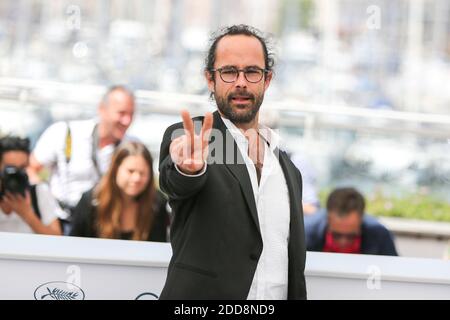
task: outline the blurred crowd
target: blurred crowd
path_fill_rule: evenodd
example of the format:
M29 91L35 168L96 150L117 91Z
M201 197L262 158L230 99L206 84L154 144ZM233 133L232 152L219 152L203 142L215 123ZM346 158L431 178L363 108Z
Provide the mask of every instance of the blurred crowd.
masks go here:
M167 198L157 187L152 156L146 146L136 138L126 134L132 122L135 109L134 93L122 85L109 88L98 105L95 119L56 122L46 129L31 151L29 139L11 135L0 137L0 231L101 238L167 242L170 236L171 212ZM321 207L315 184L315 174L306 157L295 153L291 158L303 175L303 206L308 251L315 251L388 255L397 255L392 234L374 218L365 212L365 197L356 189L349 187L335 189L329 195L325 205Z

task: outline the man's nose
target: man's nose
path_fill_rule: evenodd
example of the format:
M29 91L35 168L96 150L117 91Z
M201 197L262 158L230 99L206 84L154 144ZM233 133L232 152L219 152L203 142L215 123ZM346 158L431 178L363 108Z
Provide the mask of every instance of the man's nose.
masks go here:
M247 81L245 77L244 71L243 70L239 70L241 71L238 71L238 75L236 81L235 80L235 85L236 87L245 88L247 87Z
M125 126L129 126L131 123L132 119L132 115L125 115L121 117L120 122L121 124Z

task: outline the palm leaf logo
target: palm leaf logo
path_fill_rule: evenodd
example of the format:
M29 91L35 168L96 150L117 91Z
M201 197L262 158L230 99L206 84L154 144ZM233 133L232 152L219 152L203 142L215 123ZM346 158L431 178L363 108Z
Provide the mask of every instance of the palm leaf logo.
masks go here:
M56 288L54 288L51 291L49 287L46 287L48 293L41 296L41 299L43 299L49 296L54 300L74 300L77 298L78 294L77 292L64 291L64 290Z

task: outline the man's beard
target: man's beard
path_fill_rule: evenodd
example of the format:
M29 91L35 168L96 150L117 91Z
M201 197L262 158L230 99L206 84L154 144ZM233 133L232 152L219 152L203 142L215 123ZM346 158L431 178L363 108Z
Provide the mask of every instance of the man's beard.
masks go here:
M254 120L259 110L264 98L264 93L260 95L256 96L250 93L245 90L236 90L235 92L231 93L226 97L221 97L214 93L214 97L216 101L219 110L225 118L229 119L232 123L249 123ZM234 96L239 96L249 98L250 102L247 107L248 109L245 113L241 112L234 112L232 105L232 100Z

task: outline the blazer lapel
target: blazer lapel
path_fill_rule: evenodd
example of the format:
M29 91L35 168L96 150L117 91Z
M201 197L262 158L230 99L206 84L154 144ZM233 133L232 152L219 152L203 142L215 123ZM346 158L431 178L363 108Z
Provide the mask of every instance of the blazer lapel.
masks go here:
M298 221L300 216L300 210L301 200L300 196L301 192L298 187L298 181L294 180L296 176L294 171L290 167L288 163L287 155L283 152L282 152L276 147L275 151L279 158L280 165L284 174L288 188L289 194L290 204L290 208L291 228L298 225Z
M221 158L226 167L239 182L243 194L246 201L252 217L259 232L260 232L260 228L255 200L252 185L245 162L233 137L222 120L218 111L214 111L214 122L213 126L221 132L223 139L223 146ZM233 157L228 153L233 152ZM231 145L230 141L234 142Z

